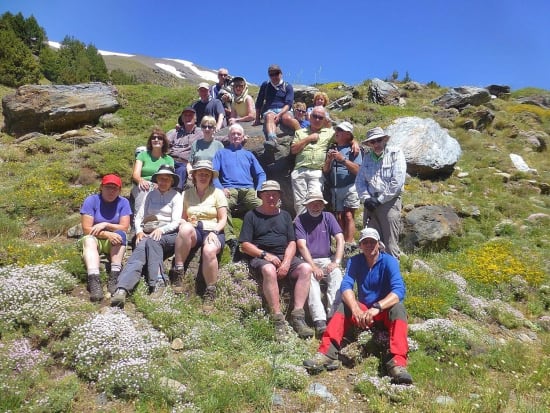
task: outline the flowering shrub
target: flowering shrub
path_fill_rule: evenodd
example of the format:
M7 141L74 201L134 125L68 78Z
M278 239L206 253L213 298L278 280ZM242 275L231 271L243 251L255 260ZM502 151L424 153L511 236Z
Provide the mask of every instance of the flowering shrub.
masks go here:
M442 278L426 273L414 271L409 273L404 273L403 276L406 283L407 291L404 303L410 315L423 318L427 318L446 315L456 299L457 288L450 282Z
M305 368L287 363L278 366L274 369L273 374L274 378L274 382L277 387L296 391L304 389L308 382L308 378L309 376Z
M492 240L480 246L476 246L468 249L457 257L453 264L451 264L452 269L460 273L466 280L488 285L496 285L509 282L515 276L520 275L530 286L536 286L542 283L545 277L544 272L539 269L536 265L537 260L526 259L524 255L507 240Z
M20 373L31 370L37 366L45 363L48 358L48 356L41 351L32 348L28 339L23 339L15 340L8 344L9 343L4 344L0 343L0 362L1 370L10 370L16 373Z
M75 329L65 344L66 363L75 369L80 376L91 381L97 381L98 387L115 396L135 396L154 374L155 370L153 361L167 349L168 344L163 334L151 328L139 327L128 316L118 309L111 309L104 314L98 314L93 318Z

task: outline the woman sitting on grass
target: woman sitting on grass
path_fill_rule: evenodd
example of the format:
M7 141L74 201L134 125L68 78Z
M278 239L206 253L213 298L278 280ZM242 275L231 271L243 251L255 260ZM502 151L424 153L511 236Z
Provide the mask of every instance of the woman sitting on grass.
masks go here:
M213 178L219 174L214 170L211 161L205 160L196 162L192 169L192 178L194 186L184 192L183 220L180 225L178 235L175 242L175 250L174 267L170 274L170 279L175 293L179 294L183 292L184 264L193 248L202 247L202 271L206 285L206 289L203 299L203 311L212 311L216 293L216 284L218 277L218 265L217 256L224 247L225 242L224 229L227 219L227 199L223 191L213 186Z
M111 263L111 268L108 283L108 291L112 294L115 290L117 281L121 268L127 242L126 233L129 229L131 212L128 200L120 196L122 183L121 178L116 175L110 174L104 176L101 182L100 193L88 196L84 201L80 211L81 215L81 226L85 235L79 242L83 249L83 256L88 276L88 289L90 293L90 300L95 302L103 300L103 293L99 277L100 253L108 255Z
M141 277L142 271L146 269L149 291L152 292L164 286L164 269L163 262L166 257L172 255L178 228L182 214L182 195L175 189L179 182L179 177L175 172L172 165L162 165L152 177L152 182L156 184L157 188L147 194L143 204L137 212L135 220L136 226L136 247L119 277L115 293L111 300L111 306L123 307L128 293L134 289Z

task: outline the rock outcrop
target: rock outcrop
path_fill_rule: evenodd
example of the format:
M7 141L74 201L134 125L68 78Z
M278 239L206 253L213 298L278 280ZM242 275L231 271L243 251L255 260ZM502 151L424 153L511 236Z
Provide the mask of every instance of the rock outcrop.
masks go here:
M394 121L385 131L391 138L388 144L398 146L403 150L407 163L407 173L426 179L448 177L453 171L456 163L461 155L461 149L459 143L452 137L432 119L424 119L416 117L403 117Z
M382 79L373 78L371 83L369 87L369 101L379 104L384 105L400 105L400 94L399 90L397 86L391 83L380 80Z
M434 105L446 108L452 108L461 109L469 105L478 106L483 104L489 102L491 98L488 90L483 88L466 86L451 88L448 92L432 101Z
M115 112L119 107L116 88L102 83L89 83L76 85L27 85L19 87L15 94L5 96L2 100L2 105L5 122L5 131L15 136L19 136L32 132L42 132L46 133L61 132L77 128L85 124L95 124L102 114Z

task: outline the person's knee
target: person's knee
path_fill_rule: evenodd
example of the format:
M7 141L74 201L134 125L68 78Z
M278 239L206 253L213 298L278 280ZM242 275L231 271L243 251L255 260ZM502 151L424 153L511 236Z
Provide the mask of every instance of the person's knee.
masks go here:
M312 267L307 263L303 263L299 265L298 265L295 270L293 276L294 274L296 278L305 279L307 278L309 280L311 279Z
M210 260L217 260L218 247L217 247L212 244L204 244L202 247L202 255L205 259Z
M185 239L188 239L195 232L195 228L188 222L184 222L182 223L181 223L178 229L178 237Z
M399 302L389 309L389 317L390 321L401 320L407 321L407 315L405 307L404 307L403 303Z
M272 264L271 263L264 265L261 269L261 273L264 280L265 281L277 281L277 276L276 267Z

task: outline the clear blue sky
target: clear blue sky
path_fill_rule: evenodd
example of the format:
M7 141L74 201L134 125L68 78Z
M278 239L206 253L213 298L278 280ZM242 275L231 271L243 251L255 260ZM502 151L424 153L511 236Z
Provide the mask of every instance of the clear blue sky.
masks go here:
M258 83L267 78L266 69L269 64L277 63L282 67L285 79L293 83L309 84L317 82L342 81L352 85L374 77L387 78L396 70L401 80L407 71L412 79L422 82L435 81L444 86L506 84L515 89L532 86L550 89L550 0L341 0L291 1L237 0L224 2L194 0L0 0L0 12L21 12L26 18L32 14L46 31L49 40L60 41L67 35L103 50L142 55L183 59L213 69L226 66L232 75L243 75L251 82Z

